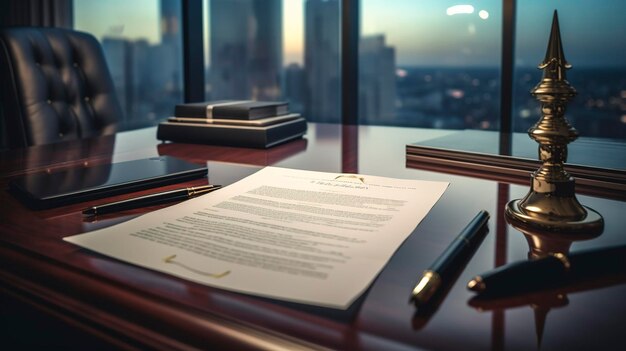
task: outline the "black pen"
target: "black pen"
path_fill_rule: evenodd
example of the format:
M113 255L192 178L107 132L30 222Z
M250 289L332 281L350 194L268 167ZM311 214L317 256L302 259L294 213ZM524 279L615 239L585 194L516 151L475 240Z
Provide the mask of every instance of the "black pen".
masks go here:
M459 270L465 266L483 240L487 233L485 226L489 218L488 211L481 210L437 259L428 270L424 271L422 278L412 291L410 300L417 306L426 304L439 288L443 284L449 284Z
M566 255L562 253L554 253L548 256L534 260L520 261L501 266L479 276L474 277L467 285L468 289L487 295L508 295L548 288L581 281L598 279L602 277L621 276L626 276L626 245L607 248L584 250Z
M189 199L189 198L208 193L221 188L221 185L203 185L205 186L190 187L157 193L138 197L90 207L82 211L84 216L94 216L142 207L165 203Z

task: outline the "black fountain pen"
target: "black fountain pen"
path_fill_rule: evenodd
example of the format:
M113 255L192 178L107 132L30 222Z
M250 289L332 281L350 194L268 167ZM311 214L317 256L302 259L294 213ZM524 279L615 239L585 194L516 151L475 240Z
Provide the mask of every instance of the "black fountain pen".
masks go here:
M205 186L190 187L157 193L138 197L90 207L82 211L84 216L93 216L106 214L126 210L166 203L171 202L184 200L220 189L222 185L203 185Z
M533 260L515 262L502 266L476 277L469 281L467 286L470 290L481 293L483 295L496 296L523 293L606 277L626 276L626 245L606 248L582 250L568 255L561 253L555 253L545 257Z
M426 304L437 291L443 286L453 283L456 277L465 266L483 240L488 231L486 226L489 216L487 211L481 210L437 259L428 270L424 271L422 278L415 287L412 292L410 300L418 307Z

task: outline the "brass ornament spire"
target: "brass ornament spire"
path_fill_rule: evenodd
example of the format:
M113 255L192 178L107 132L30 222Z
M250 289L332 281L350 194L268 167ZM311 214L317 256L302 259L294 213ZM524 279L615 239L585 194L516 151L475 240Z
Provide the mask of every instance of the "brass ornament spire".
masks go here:
M567 159L567 145L578 137L578 132L569 123L565 117L566 104L577 94L566 78L566 70L572 67L565 59L561 39L557 13L555 9L553 18L552 27L545 58L538 68L543 70L543 76L540 82L531 90L531 94L541 102L541 119L528 130L529 137L539 144L538 156L543 165L531 175L531 190L523 199L515 200L508 203L505 209L506 219L515 227L579 235L599 234L603 229L603 218L599 213L579 203L575 195L575 181L565 170L563 166Z

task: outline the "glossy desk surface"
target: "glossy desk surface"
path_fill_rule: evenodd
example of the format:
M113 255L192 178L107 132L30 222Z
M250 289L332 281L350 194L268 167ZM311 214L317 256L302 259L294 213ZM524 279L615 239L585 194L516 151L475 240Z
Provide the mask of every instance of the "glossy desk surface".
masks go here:
M529 247L524 236L503 221L502 210L507 201L526 195L527 187L481 179L405 167L405 144L443 135L446 131L387 127L311 124L305 139L263 150L183 144L162 144L155 139L156 129L150 128L94 139L0 153L0 290L119 348L160 349L205 349L216 346L231 349L285 349L310 348L388 350L401 349L474 350L496 349L521 350L537 349L540 339L541 349L605 349L623 345L626 317L626 285L621 282L582 287L569 292L554 292L478 309L468 303L474 295L464 287L472 277L506 263L527 259ZM25 173L150 157L169 154L200 164L208 162L209 176L234 181L255 167L268 165L321 171L358 173L402 178L448 181L450 186L429 214L400 247L367 291L346 311L332 310L239 294L205 286L114 260L62 241L63 237L118 223L158 207L134 210L101 218L94 222L84 221L79 210L100 200L40 211L29 210L5 191L9 178ZM423 270L427 268L481 208L491 212L490 233L436 310L429 316L416 315L414 307L408 303L409 295ZM605 217L605 231L597 238L573 241L571 251L626 243L626 202L579 195L579 201L599 212ZM155 191L151 190L116 196L114 200ZM197 180L185 184L196 185L207 181Z

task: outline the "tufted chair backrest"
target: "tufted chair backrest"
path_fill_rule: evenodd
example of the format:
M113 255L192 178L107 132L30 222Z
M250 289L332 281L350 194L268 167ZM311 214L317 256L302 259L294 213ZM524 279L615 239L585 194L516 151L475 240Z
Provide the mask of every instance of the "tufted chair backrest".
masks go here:
M0 92L7 132L8 146L12 148L53 143L62 141L114 133L117 129L117 121L122 120L122 112L100 44L92 35L67 29L49 28L22 27L0 29Z

